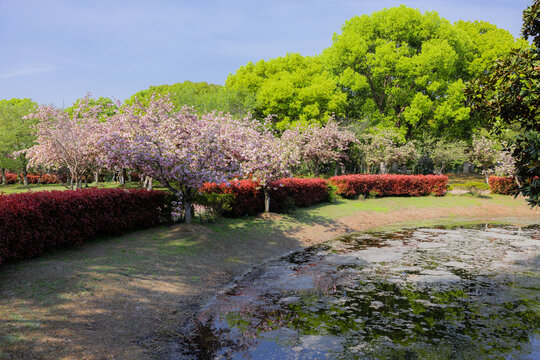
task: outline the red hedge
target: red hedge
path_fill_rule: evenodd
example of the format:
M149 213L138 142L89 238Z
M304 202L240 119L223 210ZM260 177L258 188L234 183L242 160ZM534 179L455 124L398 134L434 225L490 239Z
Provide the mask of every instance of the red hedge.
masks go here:
M439 196L445 195L447 189L448 177L444 175L348 175L336 176L329 179L330 183L338 187L337 194L346 198L354 198L360 195L368 196L373 194L377 196L422 196L432 194Z
M57 178L49 174L37 175L39 174L27 174L28 183L33 184L53 184L60 183ZM20 177L22 180L22 175L20 175L13 173L6 173L6 184L14 184L18 182Z
M168 197L167 193L158 191L111 189L85 189L74 191L47 191L6 195L0 195L0 264L4 262L35 257L50 249L73 245L78 245L99 235L115 235L135 229L156 225L164 214Z
M499 194L508 195L513 194L519 189L513 177L503 177L491 176L488 180L489 184L490 192L494 194Z

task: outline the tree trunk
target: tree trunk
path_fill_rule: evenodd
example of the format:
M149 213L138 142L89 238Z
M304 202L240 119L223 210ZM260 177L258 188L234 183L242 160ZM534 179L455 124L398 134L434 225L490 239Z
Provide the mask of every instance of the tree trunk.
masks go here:
M99 172L97 169L94 173L94 180L96 184L96 186L98 185L99 181Z
M270 198L268 189L265 185L265 187L263 187L263 191L265 199L264 198L265 209L265 213L269 213L270 211Z
M153 178L149 177L148 178L147 186L146 187L148 191L152 190L153 188Z
M190 224L191 223L192 215L192 205L191 201L185 201L184 207L185 215L185 222L186 224Z
M2 182L3 185L6 185L7 181L5 172L5 168L1 168L0 170Z
M488 169L486 168L484 169L486 184L490 185L489 184L489 176Z
M121 169L119 172L119 184L121 185L125 185L126 181L125 183L125 169Z
M388 172L386 164L383 162L381 162L380 165L380 170L381 174L387 174Z

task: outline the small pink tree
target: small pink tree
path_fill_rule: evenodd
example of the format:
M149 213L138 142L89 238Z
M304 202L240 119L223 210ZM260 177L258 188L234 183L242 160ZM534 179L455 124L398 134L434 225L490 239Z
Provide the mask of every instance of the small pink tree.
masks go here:
M269 212L270 208L270 196L269 192L271 182L291 175L291 168L299 164L300 150L297 142L290 139L286 136L279 138L272 131L269 126L270 118L268 118L264 124L260 124L253 123L248 127L244 129L244 133L247 138L245 149L242 162L242 168L245 175L251 176L253 180L258 181L263 190L265 198L265 212Z
M291 143L296 143L299 149L301 159L307 163L312 173L316 176L319 174L321 165L335 162L340 164L347 159L347 151L352 143L357 142L354 132L347 129L340 128L338 124L331 118L324 127L319 124L312 124L303 129L293 129L285 131L282 138Z
M71 172L71 187L81 188L81 176L87 174L98 166L98 159L101 154L98 145L99 138L103 133L104 125L97 119L102 106L88 106L89 97L85 97L78 102L71 115L66 111L49 106L40 106L35 112L27 117L37 119L38 123L35 127L36 145L24 151L29 160L28 168L41 165L47 168L57 168L65 167Z
M191 210L195 194L207 182L222 183L242 174L241 162L247 162L252 156L253 151L251 134L254 122L250 120L235 120L229 115L213 113L200 115L186 107L175 113L172 104L167 98L153 99L145 107L137 103L122 109L121 113L108 121L108 135L100 142L107 155L106 163L110 167L118 166L132 168L157 180L177 196L183 207L186 224L190 223L192 216Z

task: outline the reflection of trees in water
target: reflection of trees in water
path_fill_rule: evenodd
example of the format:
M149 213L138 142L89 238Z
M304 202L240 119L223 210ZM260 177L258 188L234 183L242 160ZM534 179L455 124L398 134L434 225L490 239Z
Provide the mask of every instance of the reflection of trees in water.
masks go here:
M472 359L489 357L498 358L520 350L529 342L531 334L540 327L540 315L537 309L540 304L537 300L523 298L520 287L511 287L501 284L482 282L471 279L469 284L420 290L385 282L358 282L353 285L337 287L336 292L325 295L310 293L302 293L298 302L276 309L276 302L266 308L262 306L255 310L232 312L225 316L226 325L237 334L233 341L229 335L224 344L232 351L247 354L256 343L257 336L283 327L296 330L295 339L305 335L334 335L345 339L344 349L338 356L345 359L383 358L396 359Z
M269 283L262 290L252 283L265 278L263 267L254 278L246 279L228 293L226 299L213 308L214 318L204 324L206 350L206 358L213 358L217 355L232 354L231 358L260 359L278 358L270 351L276 351L302 358L310 358L308 352L331 343L330 350L322 350L329 358L344 359L494 359L521 358L532 351L532 359L540 350L530 340L540 328L540 275L536 268L528 266L538 262L527 260L519 274L496 274L492 277L478 276L468 270L454 268L451 272L463 280L449 283L396 283L385 280L387 273L359 264L336 265L338 273L347 274L337 286L298 291L284 290ZM333 256L372 247L385 246L384 237L373 234L342 238L339 242L323 249ZM318 248L294 254L273 265L308 267L320 261L325 263ZM441 260L448 261L444 252L440 260L437 256L408 258L415 265L406 270L406 274L417 275L429 265L438 268ZM316 275L314 280L333 278L336 268L314 267L310 271ZM391 234L388 239L408 241L416 237L410 232ZM538 233L535 228L525 234L526 238L537 239ZM484 256L492 256L489 251L476 249L470 251L485 251ZM423 241L437 241L426 237L417 237ZM501 242L497 246L510 246L507 238L508 245ZM463 244L457 243L451 252ZM306 352L295 353L295 348Z

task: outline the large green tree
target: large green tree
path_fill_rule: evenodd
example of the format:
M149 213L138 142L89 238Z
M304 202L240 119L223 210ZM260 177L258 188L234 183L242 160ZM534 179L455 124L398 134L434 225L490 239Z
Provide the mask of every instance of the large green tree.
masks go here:
M397 128L409 139L421 136L427 132L435 136L444 136L448 138L464 138L470 136L471 130L482 125L479 118L470 118L470 108L464 105L465 97L463 91L468 80L481 73L496 58L506 54L514 47L524 47L527 43L516 39L506 31L484 22L460 22L452 24L434 12L422 12L405 6L400 6L353 18L345 23L340 34L334 34L333 45L324 51L323 56L325 63L334 76L343 92L347 95L346 115L351 118L366 121L371 125L391 126Z
M35 138L32 134L32 127L37 122L33 119L24 118L28 115L37 107L36 103L29 99L20 99L15 98L8 100L0 100L0 166L3 180L4 169L9 169L23 174L23 180L26 186L28 184L27 175L27 166L28 162L25 155L22 153L14 155L15 152L28 148L33 145Z
M516 175L521 185L520 192L528 198L529 203L533 206L540 206L540 0L535 0L532 5L525 10L523 16L524 23L522 33L525 39L532 37L533 47L515 50L495 63L487 72L471 83L467 90L468 98L475 114L488 119L496 133L503 133L509 130L517 132L516 144L510 149L515 161Z
M246 90L255 96L254 115L261 118L270 115L275 115L276 127L282 129L289 127L293 124L299 125L299 121L305 123L312 121L324 123L334 114L338 117L344 115L346 100L346 95L339 90L336 81L326 69L320 57L303 56L299 54L286 54L288 55L266 61L261 60L255 64L251 62L241 67L227 78L226 87L237 90Z
M168 85L152 86L148 89L137 92L126 101L126 105L132 105L136 100L147 105L152 96L169 96L177 111L184 106L188 106L192 107L197 111L204 113L215 111L229 113L236 117L242 117L253 111L254 101L253 96L248 91L240 89L241 90L230 89L223 86L204 82L196 82L187 81Z

